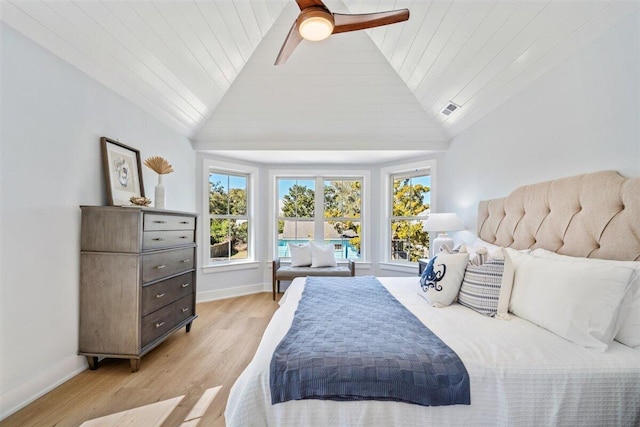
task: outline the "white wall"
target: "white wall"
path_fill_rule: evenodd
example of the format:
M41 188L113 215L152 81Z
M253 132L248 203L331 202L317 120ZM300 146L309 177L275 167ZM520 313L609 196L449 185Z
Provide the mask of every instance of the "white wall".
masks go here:
M589 45L454 139L439 166L440 176L439 201L444 210L458 212L469 229L475 232L478 200L505 196L518 186L583 173L612 169L631 177L640 177L640 12L636 12L612 28Z
M2 231L0 245L0 370L1 418L84 368L85 358L77 356L79 283L80 204L104 205L106 201L99 138L107 136L139 149L143 159L152 155L164 155L173 165L176 172L164 178L168 208L191 211L195 210L195 155L188 139L158 122L149 115L52 54L20 35L4 24L0 24L1 56L1 85L0 176L1 192L0 227ZM143 166L146 192L152 198L157 175Z

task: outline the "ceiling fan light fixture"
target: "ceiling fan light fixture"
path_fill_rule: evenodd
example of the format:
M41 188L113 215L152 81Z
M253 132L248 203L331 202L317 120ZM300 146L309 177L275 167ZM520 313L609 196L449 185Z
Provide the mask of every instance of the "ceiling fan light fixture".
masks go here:
M303 38L310 41L319 41L328 38L332 33L334 29L334 20L332 14L320 8L309 8L301 13L298 20L298 31Z

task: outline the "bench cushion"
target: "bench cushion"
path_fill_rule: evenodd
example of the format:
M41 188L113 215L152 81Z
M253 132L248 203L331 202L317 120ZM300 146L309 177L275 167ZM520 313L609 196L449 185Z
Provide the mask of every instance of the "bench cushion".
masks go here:
M351 276L351 271L347 266L325 267L311 268L313 267L299 267L281 266L276 273L276 277L278 280L309 276Z

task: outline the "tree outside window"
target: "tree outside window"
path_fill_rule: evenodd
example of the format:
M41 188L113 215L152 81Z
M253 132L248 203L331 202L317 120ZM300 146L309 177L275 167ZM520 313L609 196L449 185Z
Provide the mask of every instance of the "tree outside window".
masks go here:
M249 231L248 200L248 176L232 174L221 171L211 171L209 175L209 202L210 224L210 257L212 262L245 259L249 258L248 247Z
M340 253L339 258L344 258L359 259L361 252L361 215L362 205L361 190L362 184L360 180L332 179L324 180L324 206L325 230L332 229L343 242L334 242L335 251ZM332 241L325 231L325 243Z
M287 243L300 243L309 241L314 239L314 223L315 209L314 205L315 197L315 180L307 178L303 179L289 178L278 179L278 251L281 256L289 256Z
M392 190L390 226L391 230L391 260L401 262L415 262L421 258L428 257L429 243L429 234L422 230L423 222L428 216L430 205L430 190L431 180L428 171L418 171L414 173L392 175Z

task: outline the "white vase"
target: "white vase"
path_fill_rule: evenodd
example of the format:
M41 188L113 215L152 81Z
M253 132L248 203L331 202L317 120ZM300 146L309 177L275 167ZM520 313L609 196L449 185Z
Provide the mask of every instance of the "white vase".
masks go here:
M162 174L158 174L158 183L155 188L155 207L157 208L164 209L165 207L165 188L162 182Z

